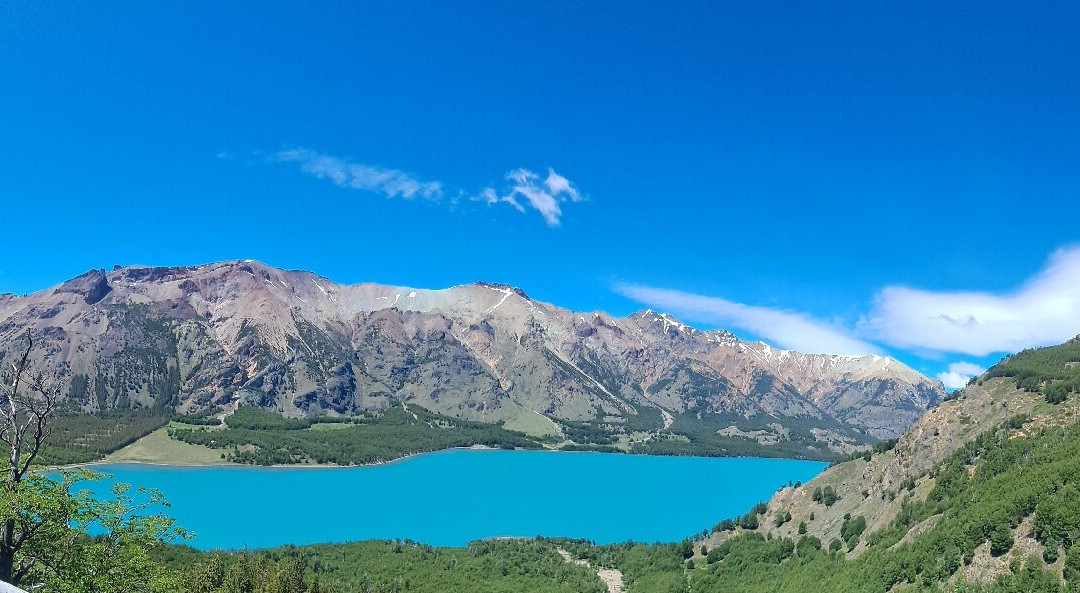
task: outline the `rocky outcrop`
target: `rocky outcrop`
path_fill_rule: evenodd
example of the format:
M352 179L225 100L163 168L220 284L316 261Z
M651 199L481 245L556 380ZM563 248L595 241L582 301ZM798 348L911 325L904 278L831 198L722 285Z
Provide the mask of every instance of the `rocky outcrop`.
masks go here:
M107 276L104 270L91 270L82 275L68 281L55 289L56 293L69 293L81 296L86 304L92 305L102 300L112 289L108 282Z

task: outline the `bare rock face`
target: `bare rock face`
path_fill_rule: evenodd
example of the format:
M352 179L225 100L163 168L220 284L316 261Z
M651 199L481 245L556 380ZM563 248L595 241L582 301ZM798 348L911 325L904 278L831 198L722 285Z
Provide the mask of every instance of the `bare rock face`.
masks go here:
M136 406L193 410L245 402L291 415L354 414L406 401L461 418L518 425L529 422L588 421L623 433L660 431L687 421L702 431L758 442L762 429L770 433L767 443L804 438L828 452L898 435L944 395L941 385L888 357L811 355L778 350L760 342L746 342L725 331L697 331L664 314L647 311L619 319L602 312L577 313L533 300L520 290L500 284L476 283L437 291L369 284L339 285L309 272L281 270L246 261L177 268L116 267L110 272L95 269L50 290L26 296L0 298L0 364L7 364L30 328L44 346L34 350L35 365L69 384L68 400L88 411Z
M92 305L102 300L112 289L108 282L108 279L104 270L91 270L67 282L54 290L59 293L69 293L81 296L86 304Z

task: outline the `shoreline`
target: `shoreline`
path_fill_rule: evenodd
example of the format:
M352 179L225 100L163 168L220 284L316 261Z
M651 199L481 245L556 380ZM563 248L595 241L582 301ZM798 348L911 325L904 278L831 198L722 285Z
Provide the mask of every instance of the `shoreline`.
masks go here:
M292 464L275 464L267 465L249 464L226 461L218 463L173 463L109 460L105 459L91 462L45 467L45 471L57 471L67 469L89 468L93 466L112 465L126 465L160 467L191 468L241 468L264 469L344 469L353 468L376 467L400 462L420 456L455 450L465 451L474 450L503 450L498 448L481 445L474 445L467 447L454 447L432 451L427 451L409 454L389 460L349 465L304 463ZM513 449L517 450L530 450L528 449Z
M646 453L551 449L547 448L533 449L520 448L508 449L483 445L473 445L466 447L456 447L413 453L385 461L348 465L326 464L283 464L261 465L230 462L212 463L174 463L100 460L91 462L43 467L39 471L57 471L84 468L91 469L96 466L136 466L170 468L197 469L227 468L232 469L277 470L305 469L310 470L356 469L377 467L400 463L421 457L456 451L485 451L534 452L576 454L623 455L637 457L707 459L740 459L808 462L824 464L823 472L832 462L822 460L786 457L773 457L746 455L712 456L704 455L665 455Z

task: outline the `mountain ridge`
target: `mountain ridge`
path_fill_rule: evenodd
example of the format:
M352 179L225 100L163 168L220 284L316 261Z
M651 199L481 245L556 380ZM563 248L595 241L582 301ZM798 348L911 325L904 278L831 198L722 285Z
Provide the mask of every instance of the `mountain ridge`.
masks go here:
M619 318L600 311L574 312L532 299L520 287L480 281L438 290L364 283L341 285L308 271L277 269L249 259L193 266L159 267L132 266L90 271L42 292L0 298L0 360L13 353L28 328L44 338L35 365L70 385L69 402L84 411L132 407L171 407L188 412L215 406L255 405L293 416L320 414L348 415L383 409L401 400L464 419L499 422L530 432L563 435L565 422L587 422L623 445L655 435L673 448L685 438L715 440L708 434L730 429L721 442L766 447L763 442L797 441L812 454L842 453L896 434L944 396L942 386L889 357L803 354L741 339L726 330L697 330L667 314L646 310Z

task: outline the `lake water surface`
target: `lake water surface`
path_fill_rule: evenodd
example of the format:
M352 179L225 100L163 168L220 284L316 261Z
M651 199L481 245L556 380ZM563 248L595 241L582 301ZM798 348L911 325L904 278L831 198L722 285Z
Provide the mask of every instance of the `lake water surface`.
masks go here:
M559 536L590 539L599 543L626 541L678 541L725 518L740 515L790 481L808 481L825 468L826 463L783 459L668 457L595 453L482 450L454 450L422 455L384 465L350 468L167 467L144 465L102 465L93 469L113 475L115 480L162 490L172 506L166 511L197 536L190 544L198 548L253 548L373 539L409 539L439 546L463 546L472 540L500 536Z

